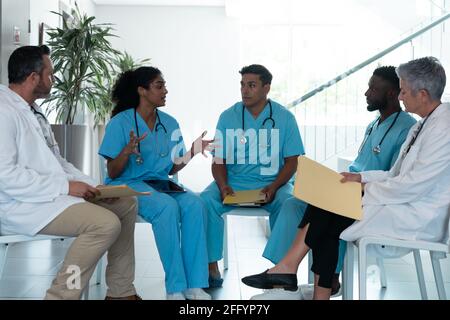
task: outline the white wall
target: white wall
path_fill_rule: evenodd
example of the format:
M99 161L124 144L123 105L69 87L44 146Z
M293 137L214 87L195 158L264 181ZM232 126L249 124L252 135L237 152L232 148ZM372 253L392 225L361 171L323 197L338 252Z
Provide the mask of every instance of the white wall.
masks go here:
M60 12L60 1L64 5L69 8L75 8L75 0L30 0L30 14L31 26L30 45L38 45L39 33L39 24L44 23L51 27L59 27L59 17L55 14L51 13L51 11ZM81 12L90 15L95 15L95 5L92 0L77 0L77 2Z
M111 41L117 49L126 50L136 58L151 58L151 64L161 69L167 82L169 93L164 111L172 115L179 121L187 147L204 130L208 130L208 137L213 137L218 117L223 110L240 100L239 50L239 26L236 20L226 17L224 8L216 7L199 7L97 6L96 13L99 22L107 22L115 24L116 34L121 37ZM195 191L200 191L213 180L210 171L210 160L198 155L180 174L181 181Z

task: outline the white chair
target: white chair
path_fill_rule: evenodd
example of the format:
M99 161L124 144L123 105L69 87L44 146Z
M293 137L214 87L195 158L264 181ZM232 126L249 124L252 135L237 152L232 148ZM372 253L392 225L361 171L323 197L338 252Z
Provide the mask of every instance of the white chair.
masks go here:
M356 157L356 155L352 155L350 156L339 156L337 159L337 172L346 172L353 161ZM380 271L380 282L382 288L386 288L387 284L384 264L383 263L383 258L380 257L376 259L376 263ZM348 282L349 275L345 274L345 270L344 268L342 278L342 286L343 298L344 300L347 293L349 293L351 289L349 287L346 294L346 287ZM346 259L350 252L353 248L349 249L349 245L347 243L347 248ZM352 271L348 269L347 271Z
M343 276L343 299L350 300L353 295L353 276L354 254L354 247L357 247L358 257L359 293L359 299L363 300L367 299L366 275L367 269L367 249L369 245L381 245L398 247L403 248L408 248L413 251L417 274L422 300L428 300L426 289L422 264L420 256L420 250L424 250L429 251L439 299L446 300L446 296L441 268L439 260L445 258L450 251L448 243L443 243L420 241L410 241L393 239L378 237L364 237L356 242L348 242L347 249L347 253L344 265ZM381 275L384 271L380 270Z
M8 250L13 244L27 242L35 241L52 240L57 240L61 241L65 239L70 239L71 237L44 235L29 236L23 235L0 235L0 280L3 275L4 267L6 264L7 254ZM84 299L89 300L89 286L86 287L83 293ZM99 279L99 274L97 271L97 279Z

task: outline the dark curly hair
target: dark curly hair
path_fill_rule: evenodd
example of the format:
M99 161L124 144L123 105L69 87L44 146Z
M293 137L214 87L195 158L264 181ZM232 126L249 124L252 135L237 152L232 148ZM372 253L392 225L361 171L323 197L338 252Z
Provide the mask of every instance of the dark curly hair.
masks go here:
M390 83L394 89L398 92L400 92L400 81L398 75L397 77L396 68L393 66L384 66L377 68L373 73L374 76L377 76Z
M163 73L159 69L152 67L140 67L140 68L122 73L118 78L113 88L112 95L112 100L115 105L115 107L112 112L112 117L113 117L121 112L129 109L138 107L140 100L138 92L138 87L148 89L151 82Z

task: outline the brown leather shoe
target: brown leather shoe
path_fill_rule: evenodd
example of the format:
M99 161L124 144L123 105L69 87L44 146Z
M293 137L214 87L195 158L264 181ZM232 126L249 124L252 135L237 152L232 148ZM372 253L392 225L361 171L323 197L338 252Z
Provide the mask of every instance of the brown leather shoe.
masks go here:
M106 295L105 300L136 300L142 300L142 298L138 295L137 294L133 295L124 297L113 297L107 296Z

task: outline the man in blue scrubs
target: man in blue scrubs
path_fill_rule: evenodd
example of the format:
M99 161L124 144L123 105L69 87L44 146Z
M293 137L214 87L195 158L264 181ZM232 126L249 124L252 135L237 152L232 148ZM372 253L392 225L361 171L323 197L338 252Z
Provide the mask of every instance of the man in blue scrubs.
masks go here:
M349 167L349 172L357 172L373 170L381 170L388 171L395 163L401 146L405 140L410 128L416 123L415 119L401 109L398 97L400 90L398 77L393 66L376 68L369 82L369 87L365 94L368 112L379 111L379 116L369 124L366 130L364 139L359 149L358 156ZM272 231L272 235L266 246L263 256L272 262L276 264L285 256L293 241L298 230L297 227L303 217L306 206L304 202L296 198L286 200L279 217ZM333 283L332 294L338 293L340 287L339 280L339 274L342 270L346 249L346 241L340 240L339 259ZM295 296L295 293L285 292L278 292L280 299L288 299L287 295ZM277 299L270 291L264 298ZM291 222L295 219L291 216L296 216L297 223Z
M222 113L217 126L215 144L221 146L215 150L212 171L215 180L202 192L201 197L204 201L208 210L207 239L209 263L210 287L220 287L222 283L217 263L223 256L223 237L224 227L222 215L234 207L222 205L223 199L235 191L259 189L265 194L267 202L263 207L270 213L270 226L273 227L284 202L292 196L293 187L291 180L297 168L297 157L304 154L304 150L298 127L294 115L284 107L274 101L267 98L271 86L272 74L262 65L251 65L243 68L240 72L242 76L241 85L242 102L237 103Z

